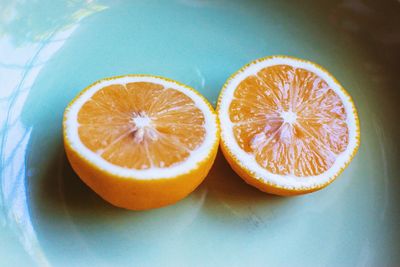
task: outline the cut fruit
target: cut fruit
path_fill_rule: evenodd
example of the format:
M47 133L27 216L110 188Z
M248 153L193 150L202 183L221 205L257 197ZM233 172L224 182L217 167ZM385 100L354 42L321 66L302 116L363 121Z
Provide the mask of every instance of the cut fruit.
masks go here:
M356 154L360 141L359 121L354 104L350 96L332 75L320 66L304 60L283 56L274 56L257 60L245 66L226 81L219 97L217 111L221 127L221 148L226 158L234 170L248 183L266 192L281 195L294 195L316 191L330 184L344 169Z
M88 87L69 104L64 114L63 129L65 150L72 167L83 181L105 200L117 206L134 210L155 208L171 204L185 197L201 183L211 168L217 152L219 140L219 127L216 114L207 100L194 90L177 82L165 78L143 75L129 75L101 80Z

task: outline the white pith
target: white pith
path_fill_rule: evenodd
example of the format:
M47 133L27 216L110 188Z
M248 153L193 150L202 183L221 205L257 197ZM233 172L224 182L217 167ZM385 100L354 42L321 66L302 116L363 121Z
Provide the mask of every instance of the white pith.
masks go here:
M297 118L297 114L292 111L288 110L290 111L282 111L280 114L281 117L285 123L294 124L296 122Z
M186 173L195 168L202 161L207 158L218 139L217 132L218 127L216 115L211 110L205 100L188 87L162 78L151 76L126 76L102 81L93 85L75 100L75 101L67 110L65 114L66 118L65 124L66 132L66 136L73 149L90 162L99 168L112 174L127 178L144 179L157 179L172 178ZM141 170L125 168L113 164L102 158L99 154L92 151L85 146L80 139L78 133L78 127L77 116L79 111L83 104L87 102L97 91L106 86L114 84L125 84L133 82L149 82L162 85L165 88L172 88L183 93L192 99L197 107L203 112L205 120L204 127L206 131L203 143L196 149L191 152L189 157L183 161L167 168L159 168L153 167L149 169ZM134 117L131 119L142 127L146 127L152 122L143 117Z
M237 162L252 173L256 179L258 179L265 183L276 185L283 188L292 189L307 189L321 186L333 179L350 160L358 145L358 140L357 135L359 131L356 115L356 111L351 99L344 91L344 89L325 71L316 65L300 60L284 57L270 57L251 63L228 80L220 97L219 110L218 114L221 125L221 139L226 145L231 154L235 157ZM238 85L248 76L254 74L267 67L284 64L292 66L295 68L302 68L314 73L326 81L331 88L336 92L342 101L347 115L346 121L349 131L349 142L345 151L339 154L331 168L325 172L315 176L308 176L298 177L292 174L288 175L280 175L272 173L260 166L255 159L253 154L248 153L243 150L236 141L233 132L233 124L230 119L229 114L229 107L233 98L234 92ZM296 120L295 114L289 112L279 114L285 122L291 123Z
M136 126L136 127L140 128L149 127L151 124L151 119L149 117L145 116L137 116L133 117L133 121Z

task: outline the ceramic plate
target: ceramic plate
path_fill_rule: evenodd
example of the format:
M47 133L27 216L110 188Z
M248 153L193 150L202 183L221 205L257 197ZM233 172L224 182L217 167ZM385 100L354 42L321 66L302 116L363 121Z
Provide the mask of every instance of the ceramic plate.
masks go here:
M0 165L1 171L0 266L317 266L394 266L400 263L399 156L399 98L400 5L398 1L264 1L186 0L164 1L0 1ZM276 54L295 56L316 62L328 69L344 86L353 97L359 112L361 127L361 146L352 163L334 183L324 190L308 195L286 198L267 195L247 185L230 168L220 153L212 170L200 187L188 197L175 205L151 211L136 212L119 209L106 203L81 182L69 165L63 150L61 127L63 111L69 101L82 89L100 78L133 73L161 75L183 82L197 89L214 105L224 81L243 65L257 58Z

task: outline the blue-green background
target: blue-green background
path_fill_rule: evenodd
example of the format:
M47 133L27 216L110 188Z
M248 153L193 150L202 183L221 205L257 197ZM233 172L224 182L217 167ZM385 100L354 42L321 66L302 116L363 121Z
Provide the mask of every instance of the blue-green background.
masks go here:
M147 1L0 1L0 167L1 173L0 266L320 266L396 266L400 263L399 152L399 117L400 3L396 1L349 0L345 1L220 1L201 0ZM199 90L214 106L220 89L227 78L245 64L257 58L276 54L290 55L314 61L325 67L339 80L352 96L358 109L361 123L361 148L352 163L331 186L313 194L289 198L276 197L262 193L244 183L229 167L221 154L203 184L187 198L173 206L145 212L132 212L113 207L101 199L81 182L69 165L63 151L61 125L63 111L68 102L82 89L98 79L110 76L137 73L160 75L181 81Z

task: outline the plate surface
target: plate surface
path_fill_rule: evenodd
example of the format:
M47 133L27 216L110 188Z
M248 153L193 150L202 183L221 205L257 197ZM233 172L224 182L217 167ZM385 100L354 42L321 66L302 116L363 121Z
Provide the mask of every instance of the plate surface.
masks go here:
M46 1L0 1L0 168L1 172L0 261L2 266L296 266L395 266L400 260L399 143L399 95L398 68L400 45L400 4L396 1L314 1L215 1L203 0L147 1ZM257 58L275 54L284 54L315 61L329 70L352 95L359 112L361 127L361 148L352 163L334 183L324 190L304 196L285 198L264 194L244 183L229 167L220 153L212 170L201 186L187 198L173 206L144 212L134 212L116 208L106 203L82 183L72 170L64 154L61 131L62 113L69 101L83 88L101 78L132 73L155 74L175 79L196 88L215 105L219 91L226 79L243 65Z

